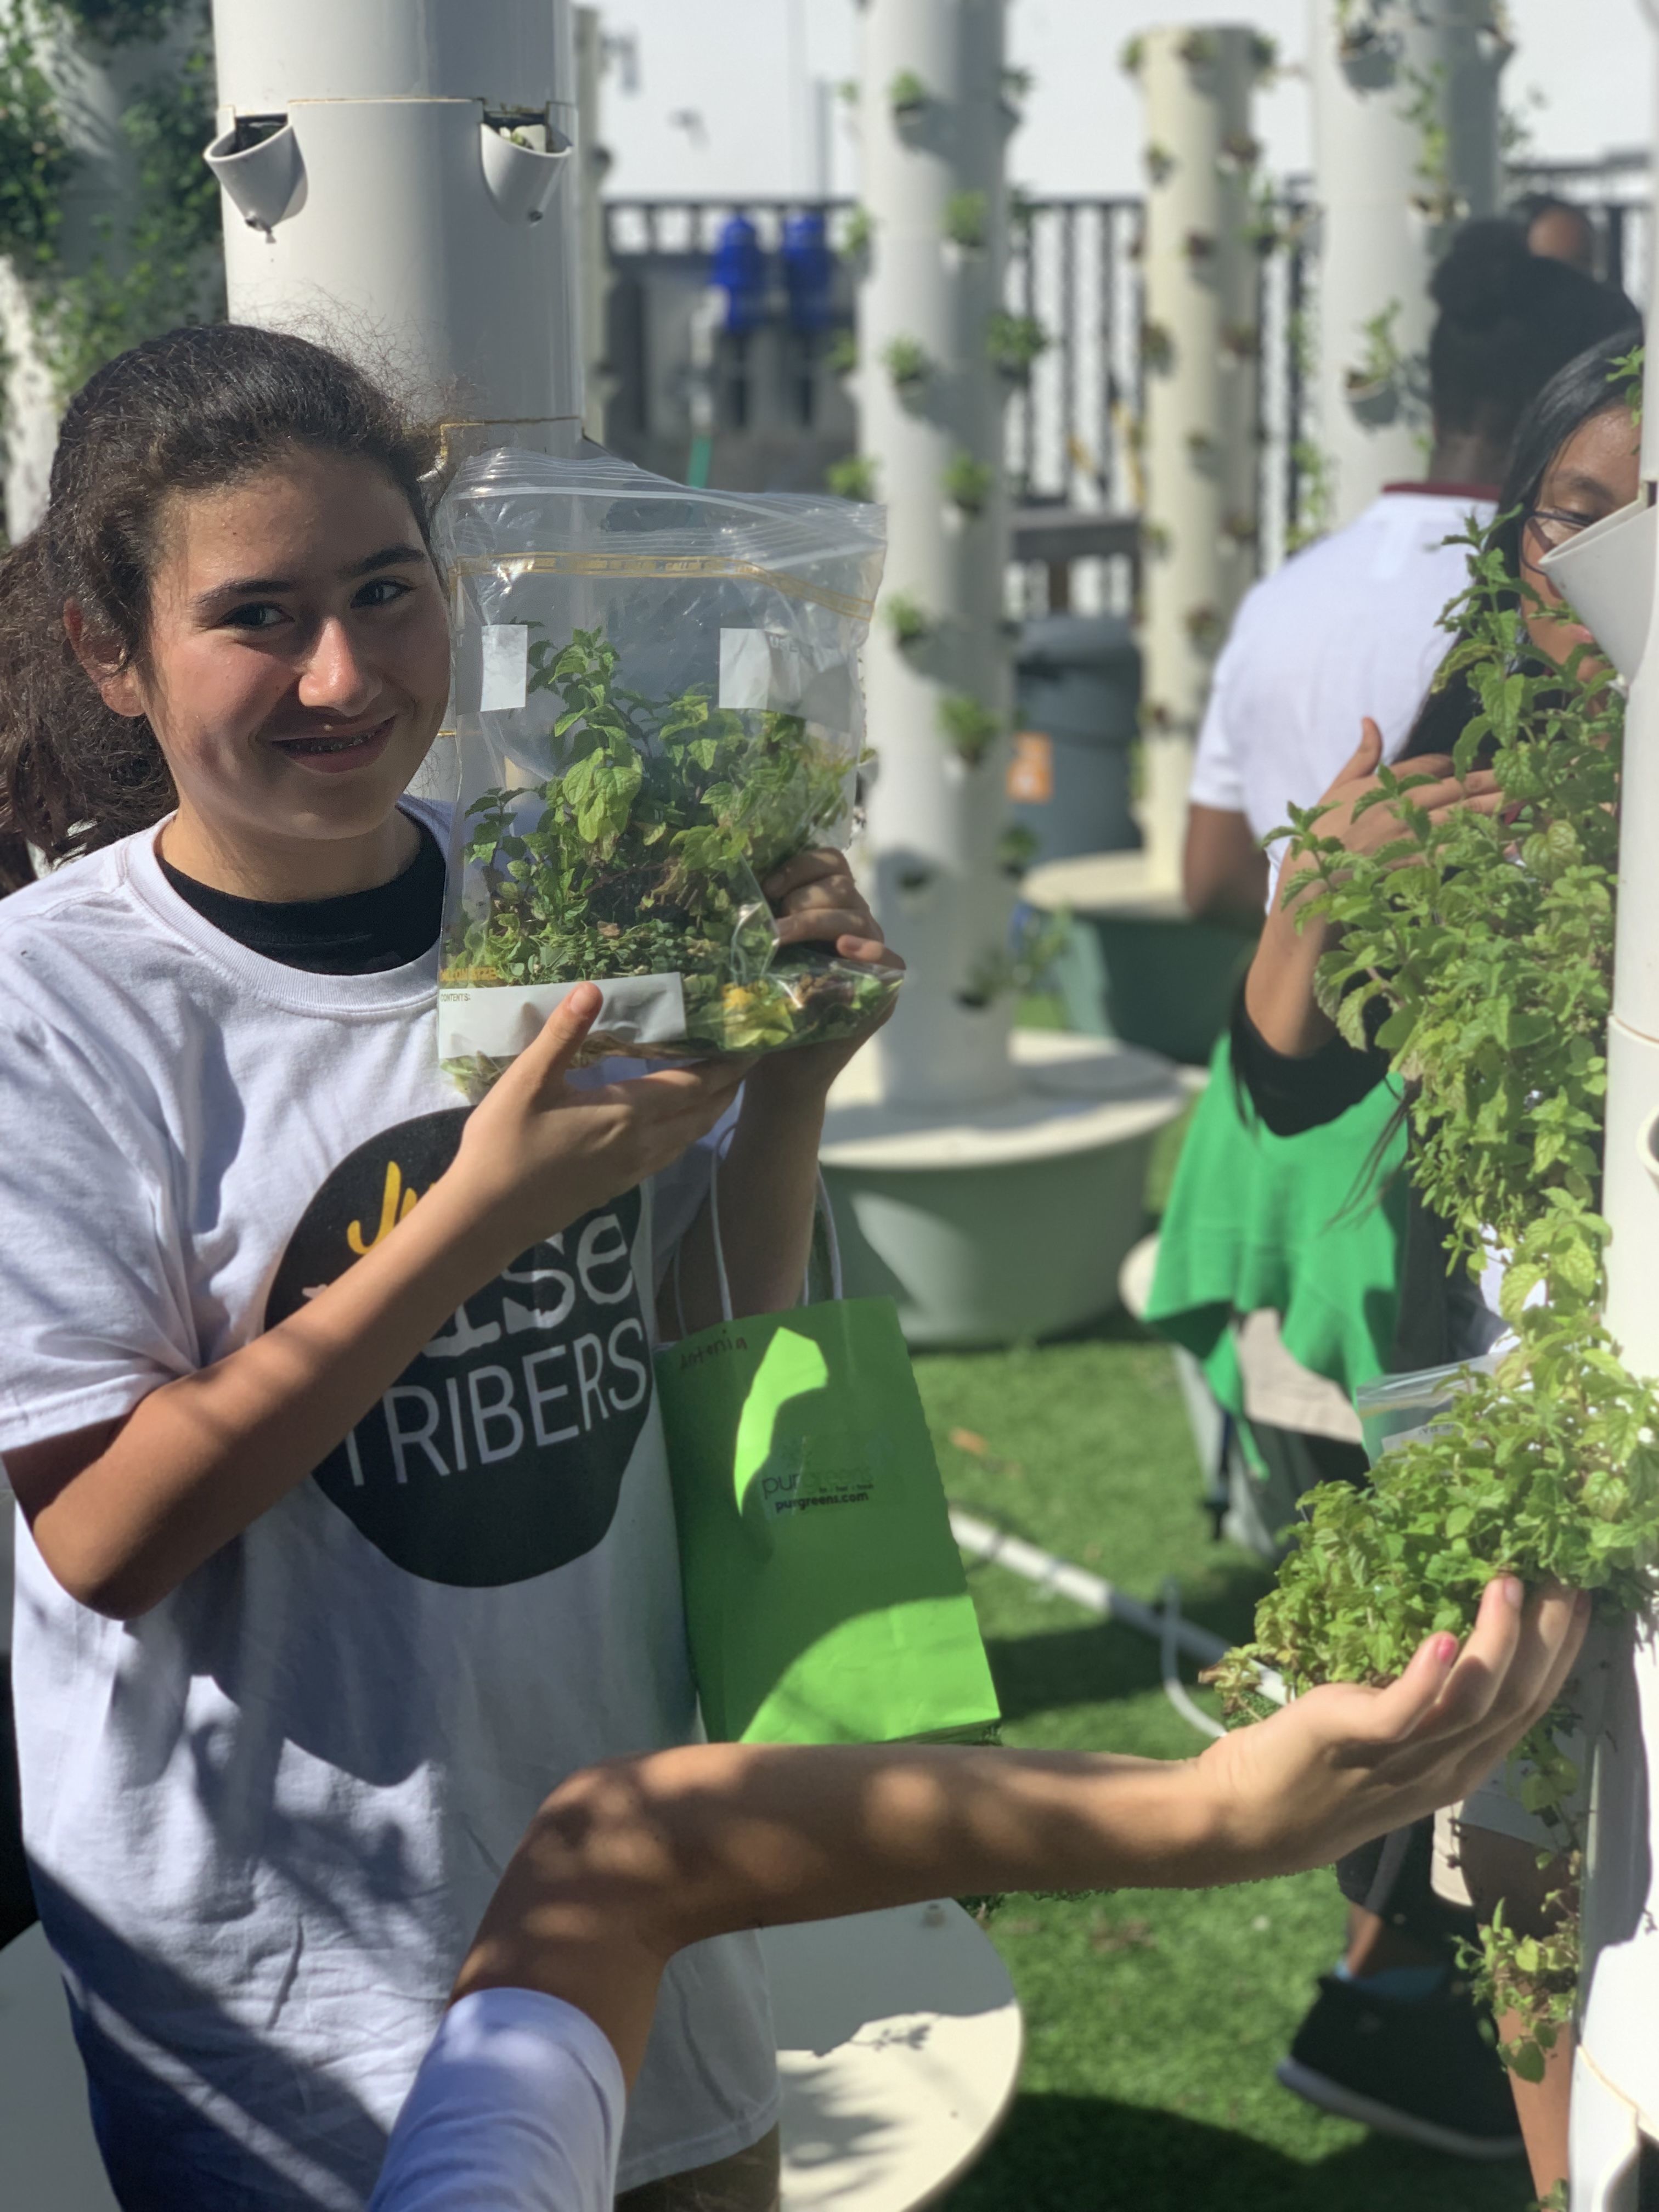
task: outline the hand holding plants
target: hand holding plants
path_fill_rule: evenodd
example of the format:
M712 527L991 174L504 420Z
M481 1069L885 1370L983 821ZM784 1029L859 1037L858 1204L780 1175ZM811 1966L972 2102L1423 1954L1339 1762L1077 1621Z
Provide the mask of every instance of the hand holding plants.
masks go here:
M1504 804L1492 771L1476 769L1462 776L1448 755L1424 756L1399 771L1382 767L1380 726L1367 716L1358 747L1314 808L1297 814L1291 845L1280 871L1272 911L1247 981L1246 1002L1251 1018L1271 1047L1294 1057L1311 1052L1328 1040L1338 1024L1336 1011L1319 988L1320 971L1340 935L1326 909L1325 894L1352 878L1353 861L1403 866L1422 857L1422 841L1456 812L1492 813Z
M845 818L852 757L848 744L789 712L725 710L701 689L650 701L617 683L618 650L598 631L576 630L562 649L544 641L531 647L529 692L553 692L562 706L549 736L561 763L544 783L488 790L467 809L466 894L447 931L442 981L465 987L678 976L684 1002L684 1038L651 1045L651 1055L685 1059L860 1037L896 991L896 973L869 964L885 948L839 856L799 848ZM785 913L792 931L777 933L760 889L795 855L781 897L835 881ZM788 954L794 945L850 934L874 950L854 966L830 951ZM599 1057L606 1040L597 1035L586 1056ZM799 927L810 909L826 919Z
M1416 857L1419 818L1437 825L1457 808L1491 814L1504 804L1494 774L1485 769L1460 774L1450 755L1423 755L1394 769L1382 767L1382 737L1377 722L1366 716L1358 746L1309 816L1307 842L1328 850L1333 842L1351 855L1397 858L1403 863ZM1279 902L1293 908L1317 882L1299 867L1288 866L1280 878Z
M732 1103L748 1063L736 1058L659 1070L641 1079L577 1087L568 1079L603 1003L596 985L575 987L556 1009L532 1044L510 1063L466 1123L457 1159L441 1181L463 1194L479 1219L499 1224L507 1259L662 1170L712 1128Z
M1401 1826L1460 1797L1486 1778L1519 1738L1548 1713L1569 1674L1589 1619L1589 1601L1552 1585L1527 1602L1520 1582L1504 1576L1486 1585L1474 1628L1460 1652L1456 1637L1443 1631L1424 1640L1397 1678L1382 1687L1342 1681L1312 1689L1271 1717L1218 1740L1195 1762L1220 1806L1220 1834L1237 1881L1328 1863L1388 1829Z
M854 878L845 854L831 848L808 848L769 875L761 886L776 917L775 933L779 947L825 943L839 958L866 965L892 978L903 974L906 963L882 939L880 927ZM825 1090L862 1045L890 1016L897 1001L890 990L872 1002L872 1012L845 1036L799 1047L786 1056L770 1056L757 1063L750 1080L789 1082Z

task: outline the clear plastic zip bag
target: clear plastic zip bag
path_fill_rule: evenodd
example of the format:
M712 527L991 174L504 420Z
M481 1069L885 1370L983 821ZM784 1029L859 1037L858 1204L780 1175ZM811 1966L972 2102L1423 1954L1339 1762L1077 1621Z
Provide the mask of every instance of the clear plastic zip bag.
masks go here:
M437 513L437 549L450 580L454 622L453 709L459 790L451 841L440 977L439 1055L457 1078L476 1090L533 1039L553 1007L580 981L599 983L605 1000L586 1052L684 1060L767 1051L850 1035L888 1006L899 975L838 957L829 945L779 946L760 881L805 846L844 843L865 731L858 665L884 556L880 509L811 495L739 494L682 487L611 457L566 459L505 449L465 465Z

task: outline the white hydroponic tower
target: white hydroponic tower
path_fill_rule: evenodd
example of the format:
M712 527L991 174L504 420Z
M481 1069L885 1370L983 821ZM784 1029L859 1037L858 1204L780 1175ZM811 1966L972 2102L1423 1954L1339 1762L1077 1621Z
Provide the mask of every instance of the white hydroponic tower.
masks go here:
M859 306L860 441L890 524L884 598L865 658L870 726L880 758L869 802L869 844L881 915L913 968L903 1016L878 1042L885 1095L903 1104L987 1103L1012 1095L1008 994L985 988L1006 946L1015 885L997 866L1010 707L1010 640L1003 619L1006 528L1002 469L1003 397L991 352L993 316L1001 305L1005 249L1003 0L878 0L866 10L860 115L863 205L871 232Z
M581 439L582 384L577 195L569 175L576 126L575 58L569 0L447 0L444 5L368 6L361 0L214 0L220 132L207 156L225 192L228 301L232 319L300 331L354 355L394 379L445 424L451 457L508 443L547 452L574 452Z
M1012 1031L1015 993L1009 930L1018 885L1003 853L1012 629L1004 616L1007 538L1002 468L1005 381L997 370L1006 225L1004 143L1017 121L1004 79L1004 0L867 0L858 115L867 240L860 292L858 397L871 495L886 504L890 541L884 587L866 658L869 738L875 750L863 857L884 930L911 969L896 1016L837 1092L826 1132L825 1172L846 1229L849 1288L893 1292L913 1342L985 1342L1076 1325L1114 1303L1117 1264L1139 1231L1146 1149L1181 1095L1162 1062L1072 1038L1038 1039Z
M1429 430L1425 364L1433 309L1428 289L1435 262L1457 222L1497 211L1501 187L1498 80L1509 52L1500 0L1312 0L1311 40L1316 167L1320 229L1317 289L1318 438L1328 472L1326 522L1336 527L1352 519L1388 483L1422 477Z
M1256 419L1259 264L1251 234L1249 184L1257 150L1250 131L1252 88L1261 64L1257 34L1237 26L1158 27L1135 42L1147 132L1143 325L1145 515L1143 744L1145 775L1140 814L1146 859L1139 890L1158 895L1178 890L1193 755L1214 660L1237 604L1255 574L1260 451Z

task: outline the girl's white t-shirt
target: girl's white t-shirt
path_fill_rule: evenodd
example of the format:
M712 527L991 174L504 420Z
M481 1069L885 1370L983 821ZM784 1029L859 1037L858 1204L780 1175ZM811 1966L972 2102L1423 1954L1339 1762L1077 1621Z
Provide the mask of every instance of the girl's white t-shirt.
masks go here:
M101 2143L126 2212L362 2208L470 1935L531 1814L561 1777L597 1759L690 1739L696 1729L664 1442L652 1382L654 1281L707 1188L702 1152L530 1250L454 1316L340 1448L166 1600L134 1621L107 1621L64 1595L20 1524L14 1667L27 1842L42 1918L68 1978ZM222 1358L295 1310L392 1227L453 1157L466 1111L435 1062L436 953L385 975L324 976L273 963L218 933L167 884L150 831L69 866L0 905L0 1454L124 1415L155 1386ZM726 2156L760 2137L776 2117L775 2060L758 1948L744 1936L696 1946L672 1964L622 2148L621 2187ZM407 803L441 837L441 812Z
M618 2059L604 2033L586 2013L552 1995L517 1988L491 1988L470 1994L447 2014L398 2118L369 2212L610 2212L626 2089Z

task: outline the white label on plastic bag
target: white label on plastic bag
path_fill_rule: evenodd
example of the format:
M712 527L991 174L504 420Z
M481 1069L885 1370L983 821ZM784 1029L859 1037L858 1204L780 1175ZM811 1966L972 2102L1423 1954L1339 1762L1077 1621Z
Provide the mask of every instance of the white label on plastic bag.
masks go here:
M482 1054L493 1059L513 1058L534 1041L550 1014L577 985L574 981L529 986L472 986L439 989L438 1050L442 1061ZM593 1027L623 1045L683 1041L686 1032L682 980L677 973L599 981L603 1005Z
M522 623L483 624L482 633L482 678L479 712L517 711L526 704L529 628Z
M850 732L858 728L854 665L839 653L821 657L805 641L782 632L722 628L720 633L719 707L730 710L793 713L832 731Z

